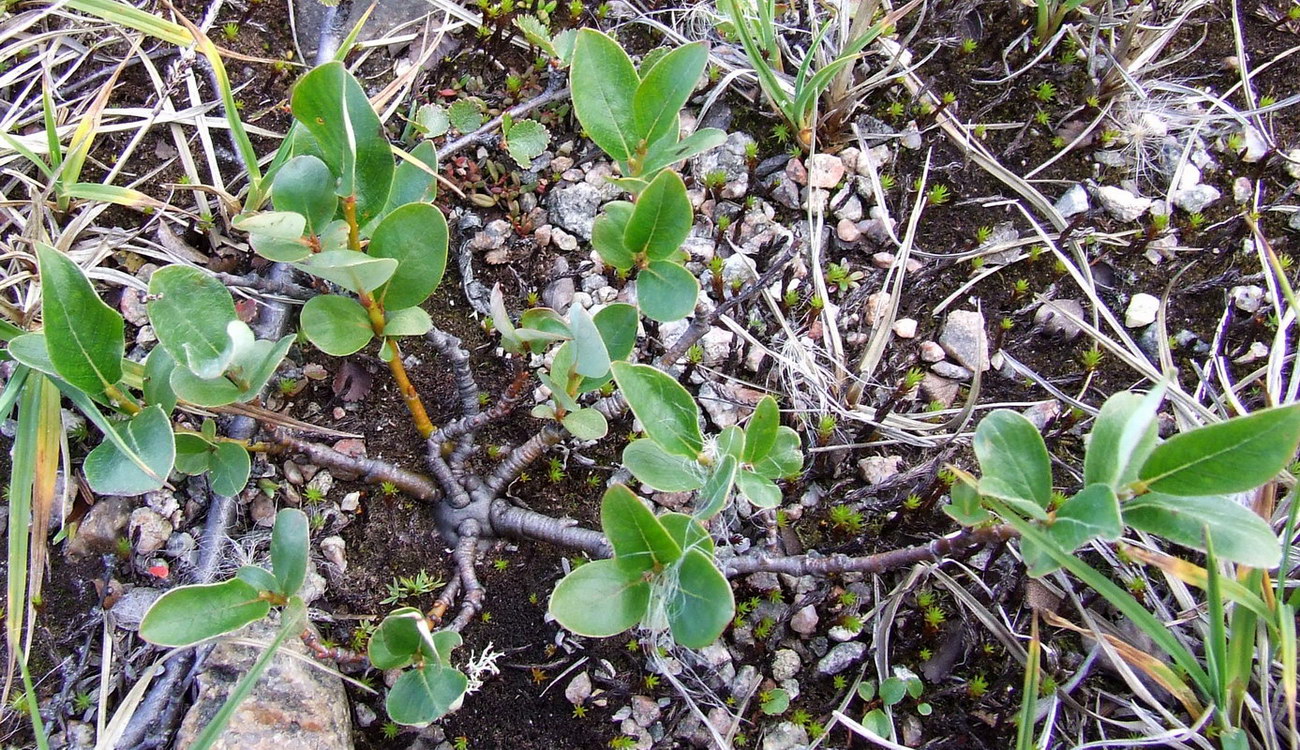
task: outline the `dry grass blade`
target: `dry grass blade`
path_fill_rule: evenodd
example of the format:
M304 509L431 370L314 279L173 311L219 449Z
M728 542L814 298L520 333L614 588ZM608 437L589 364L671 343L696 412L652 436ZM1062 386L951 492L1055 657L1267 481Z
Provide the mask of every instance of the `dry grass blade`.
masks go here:
M1101 637L1129 665L1136 668L1176 698L1191 715L1198 715L1204 710L1192 689L1166 664L1150 654L1113 635L1106 633L1097 633L1075 625L1067 620L1048 611L1042 611L1043 618L1050 624L1079 634L1091 638Z

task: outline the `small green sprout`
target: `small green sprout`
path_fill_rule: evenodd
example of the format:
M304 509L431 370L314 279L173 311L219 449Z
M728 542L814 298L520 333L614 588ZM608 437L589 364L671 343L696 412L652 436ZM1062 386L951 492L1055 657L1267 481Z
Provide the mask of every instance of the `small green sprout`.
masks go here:
M984 674L978 674L967 683L967 693L973 698L978 699L984 696L988 691L988 681Z
M91 694L87 691L77 691L73 698L73 703L74 711L78 713L84 713L94 706L94 700Z
M400 726L394 722L388 721L382 725L381 731L384 738L390 740L394 739L400 734Z
M925 377L925 372L921 368L913 367L906 372L903 379L901 390L906 393L919 386Z
M846 607L853 607L858 601L858 595L852 591L845 590L839 595L838 600L841 606Z
M519 75L511 73L507 75L504 82L506 90L510 94L516 94L522 89L523 81Z
M886 115L892 119L898 120L904 117L906 110L905 105L900 101L894 101L888 105L885 111Z
M658 687L660 683L660 677L655 674L647 674L642 680L644 687L648 690L652 690Z
M454 750L468 750L469 746L469 739L465 736L457 736L453 741L453 746Z
M923 618L927 627L933 629L938 627L946 621L946 615L940 607L936 606L930 606L925 610Z
M572 714L573 718L585 718L587 711L586 707L580 704L574 706Z
M839 675L835 675L833 679L833 686L836 691L843 690L847 687L847 678L841 674Z
M509 565L509 561L503 558L499 558L493 561L494 568L498 571L504 571L508 569Z
M918 657L922 662L929 661L933 656L933 650L927 647L922 647L918 652Z
M726 233L732 224L732 218L728 215L724 215L717 218L717 231L720 233Z
M1196 212L1189 215L1187 219L1189 228L1194 231L1200 230L1206 224L1206 219L1203 214L1199 212Z
M770 635L775 623L774 619L770 617L765 617L754 627L754 635L760 639L765 639Z
M805 710L801 708L792 712L790 719L792 723L802 727L807 727L812 721L811 715Z
M608 747L614 750L632 750L636 745L636 741L633 737L626 735L620 735L611 739L608 743Z
M1040 101L1046 103L1050 103L1056 98L1057 90L1055 86L1049 81L1042 81L1034 90L1034 96Z
M977 228L975 235L975 241L977 245L982 245L987 242L988 242L992 234L992 227L985 225Z
M1034 122L1041 126L1048 126L1050 123L1050 114L1044 110L1039 110L1034 115Z
M917 593L916 598L917 606L923 608L927 608L935 605L937 600L936 594L931 590L927 589L923 589Z
M962 54L968 55L974 53L978 47L978 43L975 39L967 37L962 40L959 48Z
M492 613L485 611L480 614L480 619L482 623L487 624L491 622L492 618Z
M293 378L282 378L277 381L277 389L281 395L287 396L292 395L298 391L299 381Z
M1012 285L1012 296L1017 298L1023 296L1029 292L1030 284L1028 280L1024 278L1017 278Z
M987 135L987 125L982 123L975 125L972 129L972 133L977 139L982 140L986 139Z
M860 511L845 505L834 505L829 512L829 519L832 526L839 531L851 534L857 534L861 532L864 524L864 519Z
M725 187L727 180L727 175L725 170L718 169L708 172L704 177L704 187L711 191L718 191Z
M946 185L939 183L931 186L926 193L927 202L933 205L942 205L946 203L950 200L950 192Z
M688 363L697 365L701 363L703 359L704 352L703 347L697 343L691 345L687 350L685 354L685 358Z
M919 509L922 503L922 499L917 493L911 493L905 499L902 504L904 509L911 511Z
M778 143L785 144L790 142L791 136L788 126L783 123L778 123L772 127L772 134Z
M783 297L783 303L788 308L793 308L797 306L799 301L799 292L795 289L791 288L786 291Z
M752 162L758 159L758 146L756 141L747 141L744 147L744 155L747 161Z
M385 480L380 484L380 489L383 495L391 497L397 494L398 489L392 481Z
M999 323L1000 327L1003 331L1011 331L1014 327L1014 322L1012 318L1008 317L1003 317Z
M880 174L879 178L882 191L888 191L894 188L897 184L896 180L892 175L886 174Z
M1080 354L1080 361L1086 371L1091 372L1096 370L1102 359L1102 352L1098 346L1094 345Z
M323 491L317 486L308 486L303 493L304 500L310 504L318 504L324 501L325 496Z
M221 28L221 33L227 41L234 41L237 37L240 31L240 25L235 22L226 22Z

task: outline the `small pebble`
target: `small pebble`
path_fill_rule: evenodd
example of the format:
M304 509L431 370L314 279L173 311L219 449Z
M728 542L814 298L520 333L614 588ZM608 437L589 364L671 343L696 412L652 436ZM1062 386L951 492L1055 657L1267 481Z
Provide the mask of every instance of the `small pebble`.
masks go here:
M1129 328L1138 328L1146 326L1155 321L1160 304L1160 300L1152 295L1145 293L1139 293L1132 296L1125 315L1125 326Z

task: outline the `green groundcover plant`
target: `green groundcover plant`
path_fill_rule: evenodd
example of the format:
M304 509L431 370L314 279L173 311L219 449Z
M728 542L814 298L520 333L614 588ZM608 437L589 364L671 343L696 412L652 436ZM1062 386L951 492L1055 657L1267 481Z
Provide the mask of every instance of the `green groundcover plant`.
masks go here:
M569 38L574 111L590 138L618 164L628 199L609 202L595 222L591 244L603 260L636 283L636 304L613 303L597 310L532 308L513 318L499 288L491 296L492 321L505 349L547 362L536 375L550 394L531 413L579 440L603 439L614 402L626 403L646 434L625 447L620 462L642 486L663 492L694 492L688 512L655 514L627 485L611 485L601 501L600 518L607 557L576 566L554 589L548 607L558 622L581 636L608 637L634 628L663 633L681 647L705 648L722 634L737 609L708 525L736 498L764 511L782 504L780 481L803 471L803 447L771 396L763 397L745 423L705 435L698 400L663 368L631 362L642 317L665 323L695 312L700 288L680 248L695 221L677 163L722 142L721 131L701 130L682 140L679 116L703 72L708 52L699 44L648 54L638 67L616 41L599 32L584 29ZM1272 527L1229 497L1270 482L1293 458L1300 435L1300 406L1277 407L1160 441L1155 423L1164 387L1143 396L1125 393L1107 400L1092 431L1078 491L1055 504L1050 458L1039 432L1019 414L996 410L981 422L973 439L980 475L960 472L947 512L963 526L1010 524L1019 535L1021 553L1032 576L1064 570L1102 594L1151 636L1175 663L1164 670L1144 663L1192 709L1213 704L1224 737L1238 737L1244 692L1257 665L1249 634L1266 632L1272 655L1295 662L1294 608L1269 590L1265 571L1285 562ZM294 336L259 341L237 314L229 290L198 269L173 265L152 274L147 314L159 340L141 365L125 359L124 323L70 258L49 245L36 249L44 300L41 330L0 329L18 369L0 396L0 415L20 405L20 424L66 396L105 436L85 459L84 474L96 493L130 495L156 490L174 473L207 474L216 492L236 495L249 481L251 444L219 436L213 421L186 430L177 411L253 400L294 345ZM433 324L424 306L443 278L448 246L447 222L436 205L437 152L427 138L407 153L394 149L358 81L337 61L309 71L293 88L290 107L297 123L268 168L269 208L252 200L234 222L262 258L291 265L331 286L305 301L298 321L304 338L328 356L351 356L374 344L393 375L420 436L438 436L401 362L400 338L430 333ZM220 583L175 588L157 601L140 626L143 638L162 646L194 645L278 612L279 634L204 736L211 743L279 645L305 628L305 608L298 595L306 570L309 528L302 512L285 509L274 522L270 570L249 566ZM1207 565L1178 568L1207 591L1211 644L1204 655L1191 653L1149 610L1073 553L1088 543L1117 541L1128 527L1204 552ZM404 606L386 615L367 642L366 655L373 668L402 670L385 703L394 723L426 725L459 706L471 682L452 660L461 635L438 619ZM887 681L880 690L896 703L920 687ZM1218 574L1226 561L1253 572L1234 578ZM457 520L477 529L471 497ZM1294 667L1286 683L1294 698Z

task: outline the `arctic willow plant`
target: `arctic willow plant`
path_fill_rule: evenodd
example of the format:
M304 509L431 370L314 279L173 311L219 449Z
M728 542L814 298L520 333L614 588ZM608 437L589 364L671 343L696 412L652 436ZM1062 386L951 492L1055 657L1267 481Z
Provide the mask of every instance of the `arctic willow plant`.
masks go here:
M776 402L770 395L761 401L744 429L732 425L707 444L699 428L700 415L694 399L676 380L652 366L616 362L610 367L619 389L650 437L633 441L625 449L621 460L639 481L656 490L675 492L698 490L695 509L692 514L668 513L656 517L623 485L615 485L603 496L600 524L614 551L613 559L590 562L574 570L557 585L550 602L550 612L564 627L582 635L601 637L614 635L639 625L656 632L667 628L676 644L700 649L714 642L734 615L734 600L729 584L713 562L714 544L703 525L726 506L734 488L758 508L772 508L780 503L781 492L772 480L799 473L803 460L797 433L780 424Z
M1000 520L1019 532L1022 556L1032 576L1044 576L1063 568L1103 596L1173 659L1175 669L1115 640L1119 655L1178 699L1192 717L1201 716L1209 703L1224 747L1249 747L1241 711L1259 653L1261 675L1267 681L1271 660L1283 664L1281 680L1293 723L1296 692L1295 605L1284 597L1287 568L1279 540L1269 524L1233 497L1268 484L1293 461L1300 438L1300 403L1268 409L1185 432L1162 442L1157 436L1157 412L1167 387L1162 383L1147 394L1119 393L1106 400L1092 430L1084 459L1082 488L1058 505L1053 504L1051 462L1040 432L1023 415L1005 410L992 411L977 427L973 445L981 476L960 472L947 513L965 526ZM1199 658L1167 626L1129 593L1072 553L1092 540L1118 541L1127 526L1206 553L1206 566L1131 547L1129 554L1206 593L1205 654ZM1230 577L1220 573L1220 562L1236 563L1238 575ZM1276 590L1270 586L1267 570L1282 564ZM1291 540L1295 530L1294 505L1284 534ZM1049 616L1049 622L1066 627L1068 623Z
M685 267L681 247L693 225L693 213L682 178L668 167L720 144L726 139L722 130L702 128L685 139L680 139L680 112L700 78L709 57L703 43L688 44L665 53L647 55L639 71L622 47L602 32L586 29L577 34L570 74L574 110L587 135L618 164L624 176L614 181L637 197L635 203L617 200L606 205L593 226L592 244L605 262L626 274L635 271L640 309L646 316L661 322L678 320L693 312L699 291L698 281Z
M287 263L340 287L350 293L313 296L302 308L300 323L305 336L322 351L335 357L353 354L380 337L380 354L390 368L419 432L426 438L434 429L405 371L397 338L427 334L433 323L420 306L436 289L445 270L448 239L446 219L432 203L436 193L436 153L431 143L423 142L397 166L379 118L356 79L337 61L313 69L294 86L290 109L300 126L281 154L288 157L275 174L270 194L274 210L242 215L234 224L249 233L252 249L269 260Z

